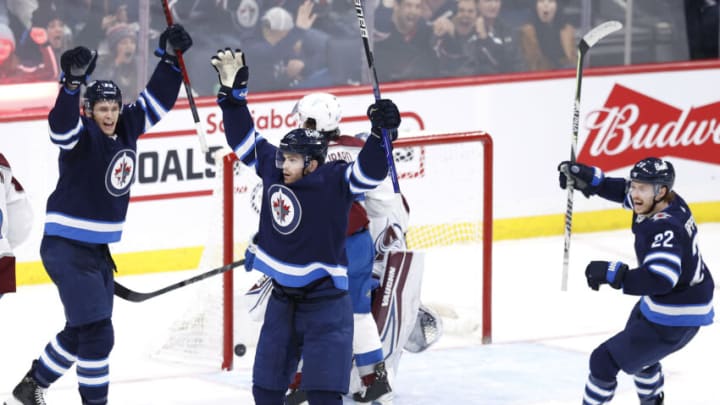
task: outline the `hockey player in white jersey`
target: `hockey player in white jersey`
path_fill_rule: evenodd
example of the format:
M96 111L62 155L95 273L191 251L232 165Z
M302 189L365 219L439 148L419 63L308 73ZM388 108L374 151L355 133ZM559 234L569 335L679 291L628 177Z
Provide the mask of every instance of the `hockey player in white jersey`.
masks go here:
M0 152L0 297L5 293L14 292L16 287L15 260L13 249L21 244L27 237L31 229L32 217L32 211L25 192L19 181L14 176L10 165L4 155Z

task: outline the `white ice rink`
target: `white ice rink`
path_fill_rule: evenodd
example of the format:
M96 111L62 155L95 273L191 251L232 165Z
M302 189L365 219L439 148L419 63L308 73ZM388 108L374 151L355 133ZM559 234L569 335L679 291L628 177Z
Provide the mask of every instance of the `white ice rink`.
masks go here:
M471 312L460 321L446 320L448 332L436 346L421 354L406 354L401 363L400 374L394 384L397 405L454 404L509 405L579 405L587 373L588 356L595 346L621 329L636 298L625 296L605 286L597 293L587 288L582 273L588 260L622 260L635 265L630 230L614 232L574 235L571 248L571 272L568 292L560 292L561 266L563 243L561 237L495 242L494 247L493 345L481 345L478 326L480 298L478 285L467 280L480 280L478 263L468 263L465 253L468 248L456 248L428 253L422 298L428 305ZM187 405L252 404L251 377L252 349L246 356L236 359L234 372L222 372L216 367L193 366L161 361L152 357L170 322L191 298L193 285L137 305L116 299L114 320L116 340L111 359L110 403L114 405ZM24 288L0 299L0 400L6 398L51 337L63 327L62 309L54 286L44 285ZM664 361L666 403L673 405L720 405L718 364L720 360L720 326L715 324L703 329L687 347ZM700 247L706 261L720 283L720 224L702 224L700 228ZM79 404L75 374L72 370L51 387L46 398L51 405ZM141 291L148 291L194 274L185 272L160 275L121 278L126 285ZM613 404L637 404L632 380L622 374ZM720 307L720 300L715 296L716 309Z

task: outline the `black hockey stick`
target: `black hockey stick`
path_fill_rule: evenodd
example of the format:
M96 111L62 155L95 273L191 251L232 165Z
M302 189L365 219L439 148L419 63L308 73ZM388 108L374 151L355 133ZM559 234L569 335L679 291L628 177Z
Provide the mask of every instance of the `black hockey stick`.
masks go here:
M197 282L218 274L224 273L235 268L243 265L246 260L242 259L214 269L190 278L167 286L163 288L150 292L140 292L134 291L124 286L116 281L114 281L115 295L125 300L132 302L142 302L149 299Z
M583 36L579 43L577 48L578 56L576 72L576 87L573 114L570 161L575 163L579 125L581 90L584 57L593 45L608 35L622 28L622 24L617 21L608 21L597 26ZM568 176L567 189L567 205L565 217L564 250L562 280L561 290L566 291L567 287L569 260L569 254L572 224L574 185L571 178Z
M182 53L181 51L176 51L178 62L183 78L184 87L193 118L193 119L200 144L202 152L206 153L209 151L204 130L201 123L193 95L189 78ZM174 23L171 11L168 4L168 0L162 0L162 4L166 20L167 25L170 26Z
M368 36L368 31L363 11L362 0L354 0L355 8L359 23L364 49L370 72L374 96L376 101L381 99L381 95L373 55L370 46ZM382 128L382 136L385 152L393 187L395 193L400 193L398 178L393 156L391 143L386 129Z

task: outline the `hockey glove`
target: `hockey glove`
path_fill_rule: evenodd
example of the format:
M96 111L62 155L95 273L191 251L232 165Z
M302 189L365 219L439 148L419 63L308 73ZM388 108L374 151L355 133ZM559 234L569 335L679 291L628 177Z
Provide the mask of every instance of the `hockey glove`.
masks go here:
M154 52L156 56L160 57L164 61L177 66L178 62L177 56L177 52L183 53L191 47L193 43L192 39L189 34L181 24L174 24L167 27L160 36L158 47Z
M628 270L628 266L621 262L595 261L591 261L586 268L585 273L588 285L592 289L597 291L602 284L608 284L615 289L619 289L622 287L625 274Z
M397 107L390 99L380 99L368 107L367 115L370 120L372 125L371 134L377 137L381 137L382 133L382 128L386 130L392 141L397 140L397 129L402 121Z
M257 238L257 233L251 239L245 252L244 267L247 272L249 272L253 270L254 261L256 253L257 245L256 246Z
M70 87L74 88L82 84L86 84L96 65L97 55L97 51L91 51L87 48L82 46L77 47L66 51L61 55L60 63L62 71L60 79L60 83Z
M569 177L573 184L574 188L582 192L588 198L597 193L604 179L604 175L600 168L585 165L577 162L564 161L558 166L559 176L559 184L562 189L566 189Z
M233 52L229 47L224 50L218 50L217 54L211 58L211 63L218 74L218 78L221 86L218 92L218 99L222 100L229 97L230 100L240 104L246 104L246 98L248 93L247 86L249 75L249 71L242 51L237 49Z

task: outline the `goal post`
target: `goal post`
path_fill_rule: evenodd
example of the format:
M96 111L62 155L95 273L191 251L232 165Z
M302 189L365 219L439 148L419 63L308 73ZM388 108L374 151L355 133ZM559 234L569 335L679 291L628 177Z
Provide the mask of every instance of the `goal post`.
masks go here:
M406 237L409 250L424 251L424 265L421 301L441 315L446 333L470 337L486 344L492 341L493 141L486 132L476 132L417 134L401 133L400 138L393 142L393 153L402 192L410 208L409 226ZM169 339L155 357L171 360L209 365L220 363L223 370L232 370L235 344L242 343L253 351L259 331L259 323L251 320L243 301L243 296L260 274L241 271L225 273L216 283L209 282L197 287L197 302L188 303L189 309L168 332ZM217 180L212 199L209 237L201 262L201 268L213 268L242 258L249 239L257 230L262 191L262 185L253 170L241 164L233 152L225 154L216 166Z

